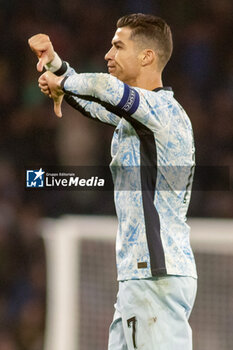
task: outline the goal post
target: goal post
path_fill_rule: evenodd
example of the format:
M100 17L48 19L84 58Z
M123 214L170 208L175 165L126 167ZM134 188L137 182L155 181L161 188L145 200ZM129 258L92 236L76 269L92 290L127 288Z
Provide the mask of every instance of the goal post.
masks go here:
M46 314L45 345L43 350L62 350L66 349L73 350L79 350L80 324L80 319L79 306L81 302L79 297L80 285L80 271L82 262L80 258L83 240L86 241L110 242L113 246L117 227L117 222L116 218L95 216L64 216L59 219L44 219L41 224L41 233L45 243L47 274L47 291ZM113 271L116 265L111 265ZM92 268L95 268L95 261ZM116 279L116 275L112 277Z
M113 306L116 298L117 288L115 258L115 238L117 230L117 221L115 217L92 216L64 216L58 219L43 219L41 223L41 233L45 243L47 274L47 299L45 339L44 350L100 350L107 349L108 330L114 311ZM228 311L233 305L232 293L233 282L231 278L233 269L233 220L215 219L191 219L187 222L191 227L191 244L195 254L199 276L197 300L191 317L194 339L194 349L199 350L229 350L233 343L232 335L233 319L229 325ZM212 317L217 314L217 320Z

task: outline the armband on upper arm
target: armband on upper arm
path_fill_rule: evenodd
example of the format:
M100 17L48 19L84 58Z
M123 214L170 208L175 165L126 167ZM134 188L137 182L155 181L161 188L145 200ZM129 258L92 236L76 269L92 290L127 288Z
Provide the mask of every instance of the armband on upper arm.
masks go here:
M126 84L124 84L124 91L123 96L121 100L118 104L117 107L124 110L126 112L131 115L136 111L139 105L139 93L134 89Z

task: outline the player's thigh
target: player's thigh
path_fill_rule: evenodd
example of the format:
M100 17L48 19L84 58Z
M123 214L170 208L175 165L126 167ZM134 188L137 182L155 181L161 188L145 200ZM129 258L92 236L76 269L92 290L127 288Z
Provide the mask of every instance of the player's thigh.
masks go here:
M188 322L188 317L191 311L195 297L196 291L196 281L193 279L169 276L152 280L128 281L121 283L118 300L119 308L121 311L123 328L128 350L140 349L145 350L178 350L183 349L188 350L192 350L192 332Z
M109 332L108 349L109 350L128 350L125 338L122 322L122 319L120 314L116 309L113 320L110 326Z

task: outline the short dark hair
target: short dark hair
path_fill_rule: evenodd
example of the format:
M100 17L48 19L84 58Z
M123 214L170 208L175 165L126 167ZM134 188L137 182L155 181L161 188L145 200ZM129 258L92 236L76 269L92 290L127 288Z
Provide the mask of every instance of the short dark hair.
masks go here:
M117 22L117 28L126 27L126 26L132 29L131 39L143 39L145 45L151 42L159 58L160 67L161 71L165 66L169 60L171 56L173 48L173 44L171 30L168 24L164 20L159 17L152 15L138 13L122 16Z

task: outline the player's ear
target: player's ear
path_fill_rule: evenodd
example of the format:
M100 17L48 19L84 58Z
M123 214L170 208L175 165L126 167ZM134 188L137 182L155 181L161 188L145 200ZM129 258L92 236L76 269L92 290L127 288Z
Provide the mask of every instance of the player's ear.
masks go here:
M146 49L142 51L141 56L142 54L141 58L141 62L142 66L146 66L152 64L154 62L155 58L155 52L153 50L149 49Z

